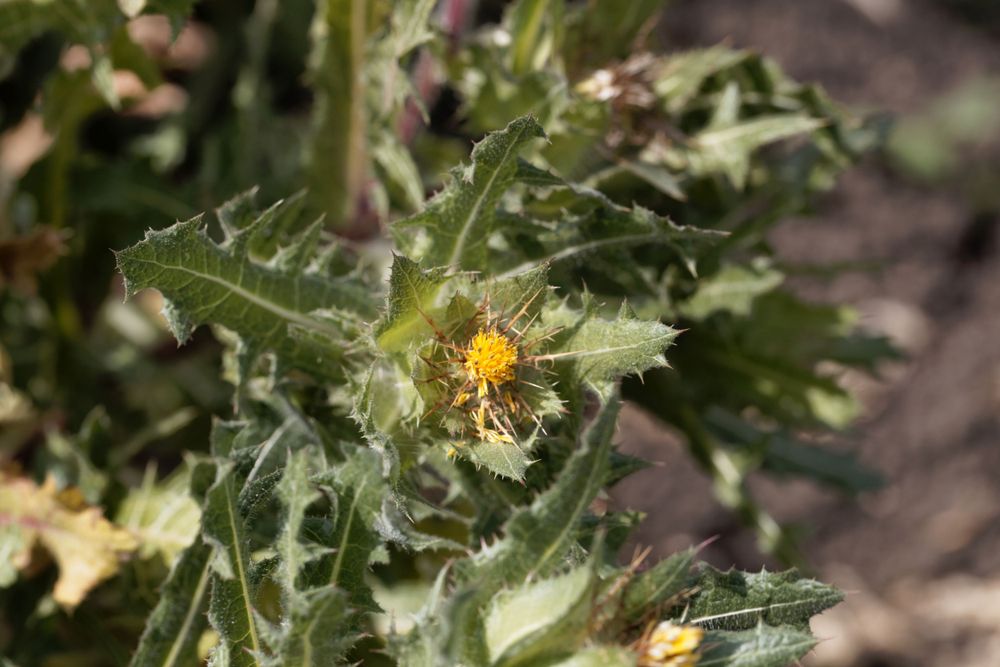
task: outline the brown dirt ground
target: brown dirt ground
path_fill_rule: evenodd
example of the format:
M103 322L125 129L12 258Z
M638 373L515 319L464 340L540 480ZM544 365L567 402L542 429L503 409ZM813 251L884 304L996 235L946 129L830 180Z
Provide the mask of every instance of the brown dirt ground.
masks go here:
M887 487L856 501L802 483L757 479L752 485L763 505L781 520L808 528L804 548L819 577L850 591L846 603L814 620L813 629L826 640L804 662L814 666L935 666L997 667L1000 663L1000 337L1000 256L991 238L998 220L989 221L987 234L970 234L974 211L959 187L914 185L874 158L844 176L836 190L821 200L815 217L788 221L772 235L781 256L794 262L873 261L880 270L852 273L827 282L798 280L795 286L812 299L851 302L862 312L864 324L891 335L911 356L907 362L885 369L883 383L853 379L867 407L854 439L861 459L887 476ZM669 49L722 42L763 51L778 60L793 77L822 83L835 98L860 109L881 109L900 114L916 113L964 79L1000 72L1000 42L933 4L916 0L687 0L674 2L666 32ZM759 567L763 559L749 534L710 498L710 484L671 437L636 410L630 410L620 429L624 447L665 465L643 472L614 492L615 502L650 513L636 540L662 555L713 536L720 538L704 552L718 566Z

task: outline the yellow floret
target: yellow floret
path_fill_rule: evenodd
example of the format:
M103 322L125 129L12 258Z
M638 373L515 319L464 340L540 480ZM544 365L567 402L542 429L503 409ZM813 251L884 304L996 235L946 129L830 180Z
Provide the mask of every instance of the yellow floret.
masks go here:
M497 385L513 380L515 376L514 369L518 359L517 348L507 337L494 328L488 330L480 329L474 337L465 352L465 369L470 379L478 387L478 396L482 399L486 394L490 384Z
M692 667L697 664L699 657L695 652L703 639L704 633L702 628L695 626L678 626L669 621L664 621L657 625L645 643L638 662L639 667Z
M514 443L513 438L508 434L502 433L494 429L491 429L486 426L486 404L484 401L473 414L477 432L477 436L480 440L494 444L507 443Z

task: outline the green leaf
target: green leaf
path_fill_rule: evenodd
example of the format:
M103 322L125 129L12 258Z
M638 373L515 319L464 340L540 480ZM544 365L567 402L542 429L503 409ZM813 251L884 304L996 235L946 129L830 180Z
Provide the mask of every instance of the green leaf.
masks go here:
M652 609L656 609L671 601L690 586L690 570L693 563L695 553L694 549L688 549L665 558L649 569L637 575L629 582L624 591L622 601L622 614L628 621L636 621Z
M587 66L595 68L602 67L610 61L624 59L643 46L635 43L645 27L664 7L663 0L631 0L625 4L606 0L575 6L575 10L568 18L566 60L577 68Z
M663 102L668 112L672 114L679 112L695 98L707 78L723 70L733 67L746 59L748 54L743 51L733 50L724 46L715 46L705 49L692 51L667 57L653 84L654 91Z
M370 169L367 142L367 120L368 110L365 99L365 73L368 32L366 0L322 0L317 3L311 31L312 53L309 59L309 75L316 93L313 115L314 131L307 160L307 176L312 209L326 214L333 226L346 227L353 219Z
M424 203L424 188L420 173L409 151L396 136L387 131L377 133L372 148L372 157L386 185L396 188L389 191L394 195L398 189L399 198L406 211L417 211Z
M175 336L183 343L197 325L208 323L219 324L239 334L243 347L243 356L251 361L262 351L275 351L285 363L324 375L336 375L339 369L334 359L342 353L346 331L357 325L357 317L371 317L375 310L365 290L348 279L331 279L297 267L279 268L275 265L282 257L281 253L268 266L249 259L246 246L254 231L252 226L233 236L223 245L216 244L207 236L199 217L163 230L147 232L145 240L116 254L119 268L125 278L127 296L145 288L155 288L163 294L165 301L164 313ZM329 317L330 308L338 309L339 319Z
M446 282L445 269L440 268L425 272L414 262L399 254L393 257L385 315L374 325L374 334L380 346L387 351L396 351L406 349L414 340L432 333L431 326L426 318L431 311L441 286Z
M326 543L331 552L321 560L320 575L323 581L346 591L351 605L364 611L379 611L366 580L366 576L373 551L383 543L375 527L381 522L382 506L390 491L382 475L379 457L372 449L356 448L345 461L320 477L317 482L330 487L337 497L336 519L333 532Z
M815 646L817 640L808 633L785 627L776 628L761 624L753 629L740 632L712 631L708 633L702 643L707 647L698 663L699 667L785 667L802 657Z
M186 471L175 473L162 483L155 484L155 468L149 467L140 488L132 489L122 502L116 517L117 522L130 530L140 541L139 553L144 559L159 554L167 565L172 565L180 553L193 542L199 531L200 510L196 501L188 494L189 476Z
M360 636L350 630L351 614L345 593L331 586L296 593L282 628L281 642L275 647L275 655L271 663L276 667L330 667L347 663L346 653Z
M634 667L636 663L636 654L624 648L616 646L605 646L585 649L568 658L544 663L545 667Z
M514 589L503 591L494 597L487 612L484 625L486 646L493 665L513 665L536 659L548 653L563 653L571 650L583 637L591 607L594 578L592 566L582 566L560 576L526 584Z
M505 21L508 25L508 32L513 38L509 49L511 73L518 77L530 72L544 69L547 61L553 54L556 48L557 31L561 28L562 0L520 0L509 7Z
M759 148L779 140L814 131L823 126L825 121L798 113L756 117L751 119L733 122L720 127L710 127L692 137L688 146L667 149L662 159L676 169L685 170L693 176L703 176L720 173L728 177L734 187L743 189L749 174L751 156ZM646 156L650 161L654 161L650 156Z
M420 46L433 39L434 35L428 24L436 4L436 0L404 0L393 4L393 11L390 18L391 24L389 35L386 41L391 45L393 54L396 59L401 58Z
M732 265L723 267L717 272L700 280L695 293L679 306L678 311L686 317L697 320L701 320L718 311L725 311L742 316L749 314L757 297L778 287L784 281L784 275L766 265L757 265L749 267Z
M744 448L761 457L761 467L768 472L778 475L801 475L850 493L874 490L880 487L884 481L878 473L865 467L851 451L843 451L802 442L783 430L763 430L729 412L716 408L706 413L706 424L720 440L731 446Z
M517 171L517 155L520 148L532 139L544 138L545 134L533 117L525 116L512 121L504 130L489 134L472 150L472 165L453 171L452 181L429 201L422 212L398 222L393 227L396 238L409 256L420 258L424 264L478 270L487 263L487 243L493 231L496 208L501 197L513 182ZM422 235L417 236L416 229L422 230Z
M534 221L534 228L522 231L514 223L520 219L505 220L506 235L513 251L490 256L490 263L500 279L531 270L542 265L551 265L553 269L561 266L590 265L597 258L604 259L621 271L635 262L631 250L654 245L669 248L691 275L696 275L697 259L704 249L725 238L726 232L674 224L670 219L640 206L626 207L617 204L600 192L591 188L559 181L562 186L554 187L535 171L529 173L522 166L521 173L532 182L549 189L543 196L525 203L523 215ZM549 174L549 180L557 178Z
M199 542L190 546L181 553L159 593L159 601L147 619L145 628L137 649L130 663L131 667L182 667L195 663L198 659L198 643L209 622L204 612L207 602L211 570L210 566L212 551L209 545Z
M203 531L206 542L212 546L211 602L209 610L209 619L213 627L219 634L233 666L259 666L256 656L260 654L261 647L254 610L255 590L250 574L251 561L244 520L237 507L238 489L232 466L228 464L220 467L216 481L206 494L203 518Z
M487 283L486 291L491 306L510 316L524 308L523 322L530 321L541 309L546 302L548 294L552 289L548 283L548 265L544 264L520 273L509 275Z
M568 370L575 381L587 383L604 392L609 383L623 376L667 365L664 352L680 332L659 322L637 319L624 305L615 320L605 320L596 315L596 310L589 300L585 303L582 315L563 307L558 310L544 312L542 322L544 326L564 328L553 339L543 358L550 358Z
M371 449L382 457L384 475L396 483L400 472L400 458L397 448L383 428L388 427L385 422L392 421L401 396L397 393L391 393L385 389L394 385L398 376L398 369L375 363L369 369L360 382L351 388L354 402L351 417L358 424L365 441ZM390 413L389 417L384 416L386 412ZM396 398L395 404L390 398ZM378 395L383 400L376 400Z
M276 545L279 558L278 579L285 597L291 598L299 591L298 581L301 570L310 562L322 554L318 545L304 543L301 539L301 535L306 509L321 496L308 480L309 464L309 453L305 450L298 450L290 455L277 488L277 494L285 509L284 523Z
M701 570L694 584L698 590L686 614L688 623L701 625L710 629L742 630L755 627L759 623L770 625L786 625L806 631L810 617L839 603L844 595L832 587L803 577L794 569L779 573L762 572L753 574L733 570L722 572L706 565Z
M509 442L494 442L475 441L459 450L460 455L479 466L483 466L492 473L516 481L523 481L525 471L532 462L527 453L517 444Z
M520 581L530 576L544 576L565 563L565 556L575 542L578 523L603 485L608 470L611 447L619 406L615 399L604 406L581 437L581 444L568 461L554 484L534 500L531 505L516 512L505 525L503 539L479 551L468 560L456 563L456 574L461 581L475 584L483 590L496 590L506 582Z

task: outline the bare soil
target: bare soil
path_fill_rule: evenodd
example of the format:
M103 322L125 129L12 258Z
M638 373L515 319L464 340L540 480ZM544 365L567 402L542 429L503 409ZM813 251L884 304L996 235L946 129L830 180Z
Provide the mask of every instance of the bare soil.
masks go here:
M836 189L819 202L816 216L786 221L772 236L781 256L792 262L872 262L879 270L846 274L827 282L797 278L794 286L812 299L854 303L867 326L891 335L909 354L907 362L885 369L882 382L851 378L866 404L866 414L852 439L863 461L885 474L887 487L855 501L804 483L756 479L752 485L762 504L779 519L805 528L804 549L818 576L850 591L847 602L814 621L814 630L825 639L805 662L815 666L936 666L997 667L1000 663L1000 257L995 237L999 221L976 210L960 182L931 187L910 181L874 156L843 178ZM776 59L795 78L822 83L834 98L862 110L882 109L897 114L917 113L965 79L1000 72L1000 40L935 3L912 0L686 0L673 3L665 33L668 50L723 42L762 51ZM704 555L715 564L753 569L770 562L756 550L754 537L710 498L710 483L688 459L677 440L636 410L630 410L620 429L623 446L663 465L639 474L615 491L615 502L649 513L637 539L662 555L718 535Z

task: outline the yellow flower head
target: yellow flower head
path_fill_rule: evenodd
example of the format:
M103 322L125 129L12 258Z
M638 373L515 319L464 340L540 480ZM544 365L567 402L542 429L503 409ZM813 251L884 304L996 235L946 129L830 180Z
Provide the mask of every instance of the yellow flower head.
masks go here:
M512 313L506 306L498 312L492 309L489 295L485 296L476 310L468 315L459 306L443 327L426 317L434 332L434 339L420 351L419 358L425 363L414 372L414 380L428 408L423 418L440 412L440 424L454 437L447 455L457 457L467 442L518 445L518 429L529 421L534 423L536 430L542 430L542 418L556 411L551 400L542 400L550 389L539 363L549 358L534 353L535 348L552 337L555 330L540 331L534 324L537 313L532 314L530 304L545 291L539 290ZM545 411L540 414L533 408L533 397Z
M703 629L697 626L686 626L676 625L669 621L663 621L656 626L646 641L642 643L641 652L638 663L639 667L692 667L697 664L699 657L695 652L702 640L704 635Z
M478 394L480 398L486 395L490 384L497 385L513 380L515 376L514 370L518 360L517 347L502 333L493 327L488 330L480 328L465 351L465 369L470 379L478 388Z

